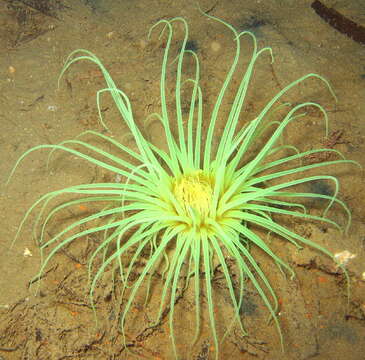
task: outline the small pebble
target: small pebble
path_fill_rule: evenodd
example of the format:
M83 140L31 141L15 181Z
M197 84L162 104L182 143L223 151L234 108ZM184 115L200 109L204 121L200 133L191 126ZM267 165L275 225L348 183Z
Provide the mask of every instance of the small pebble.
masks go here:
M115 32L113 31L111 31L107 33L106 36L109 40L110 39L114 37Z
M29 248L26 247L24 250L23 255L25 257L31 257L32 255L31 250L30 252Z
M218 42L214 41L211 43L211 47L212 51L216 52L220 51L221 47L221 44Z
M343 265L347 265L349 261L357 256L356 254L353 254L347 250L345 250L341 252L335 254L334 257L339 263L339 264Z

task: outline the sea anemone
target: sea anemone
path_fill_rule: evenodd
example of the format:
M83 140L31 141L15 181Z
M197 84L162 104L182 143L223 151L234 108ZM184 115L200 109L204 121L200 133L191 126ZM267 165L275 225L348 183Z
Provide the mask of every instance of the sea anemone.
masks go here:
M276 214L295 217L304 221L320 221L342 230L340 225L327 217L330 208L337 203L347 214L347 230L351 220L350 210L338 197L339 182L336 177L327 175L304 175L309 171L325 166L356 162L344 158L337 150L324 148L304 151L282 143L282 134L289 124L305 117L304 109L315 108L323 115L327 135L328 131L327 114L321 105L310 101L296 105L280 102L284 94L301 82L311 78L322 82L335 97L327 80L316 74L308 74L292 82L280 91L268 102L254 119L240 127L241 112L256 62L262 54L268 53L273 61L272 50L268 46L258 51L256 37L249 31L238 33L230 24L208 15L232 31L236 49L234 58L209 117L203 115L203 97L199 82L200 72L198 57L192 49L186 47L188 39L188 26L183 17L160 21L151 28L149 36L157 27L161 27L160 37L166 36L160 83L161 113L151 114L147 120L158 120L163 128L167 146L166 151L152 144L136 124L130 102L126 94L116 86L109 73L98 58L91 52L81 49L71 52L59 77L74 63L83 60L91 61L99 67L106 81L106 87L97 92L97 107L102 125L108 129L103 119L100 104L101 95L107 93L111 95L139 150L133 150L101 132L87 131L75 139L65 141L57 145L38 145L25 152L18 160L10 176L25 157L38 149L63 150L126 179L123 183L110 182L76 185L45 194L30 207L19 227L17 237L26 219L36 207L40 207L34 226L38 243L42 252L48 248L37 277L41 277L49 262L58 251L75 240L91 234L100 233L100 243L89 258L90 298L92 303L96 286L105 271L114 266L118 271L122 285L122 295L128 288L128 296L121 312L120 325L125 340L125 328L131 306L143 284L158 270L161 275L162 288L157 320L161 318L165 306L169 307L169 323L174 354L178 357L174 332L174 307L180 282L184 280L187 287L193 279L195 303L196 329L193 343L199 337L202 286L207 300L210 327L217 359L219 350L212 284L214 264L218 264L224 276L233 308L234 318L227 331L237 322L245 335L240 313L246 280L250 281L256 289L282 337L277 316L278 304L274 289L250 251L250 246L257 246L278 266L293 276L294 272L288 264L272 251L267 241L256 232L257 227L280 237L300 248L303 244L314 248L333 259L333 253L276 221ZM217 130L217 118L240 57L241 37L249 37L253 44L251 57L234 97L222 133ZM45 235L50 220L63 209L87 203L103 204L97 211L73 222L48 239ZM297 191L299 185L323 180L333 182L334 188L333 195ZM166 91L167 70L169 66L176 66L175 111L168 109ZM177 57L170 52L175 24L180 23L185 31ZM322 215L318 216L310 213L303 203L303 199L327 201L327 205ZM309 157L324 152L334 154L334 160L308 163L303 162ZM187 114L183 110L181 95L182 87L191 87L191 98ZM195 70L193 77L183 75L183 61L186 56L192 57ZM91 142L82 140L87 135L103 141L115 150L109 152ZM60 204L47 211L52 200L66 194L78 197ZM234 288L231 269L227 262L228 257L236 263L239 288ZM137 278L130 280L140 258L148 250L149 255L142 270L136 270ZM218 144L214 147L213 140L219 136Z

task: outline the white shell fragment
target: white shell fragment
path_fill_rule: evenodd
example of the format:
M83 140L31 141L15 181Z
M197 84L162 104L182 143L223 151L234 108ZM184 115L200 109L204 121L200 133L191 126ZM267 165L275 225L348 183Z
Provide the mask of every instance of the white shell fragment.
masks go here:
M347 265L349 261L350 260L356 257L357 255L352 253L347 250L345 250L341 252L335 254L334 257L340 265Z
M31 251L26 247L24 250L23 255L25 257L31 257L32 255Z

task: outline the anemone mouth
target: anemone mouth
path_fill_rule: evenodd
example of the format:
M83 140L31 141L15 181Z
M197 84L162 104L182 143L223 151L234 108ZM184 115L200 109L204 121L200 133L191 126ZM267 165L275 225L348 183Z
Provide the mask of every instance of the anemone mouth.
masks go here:
M214 183L211 177L202 170L197 170L190 173L184 174L178 177L173 180L173 193L180 206L185 215L191 217L193 211L196 217L202 219L210 217L212 208Z

